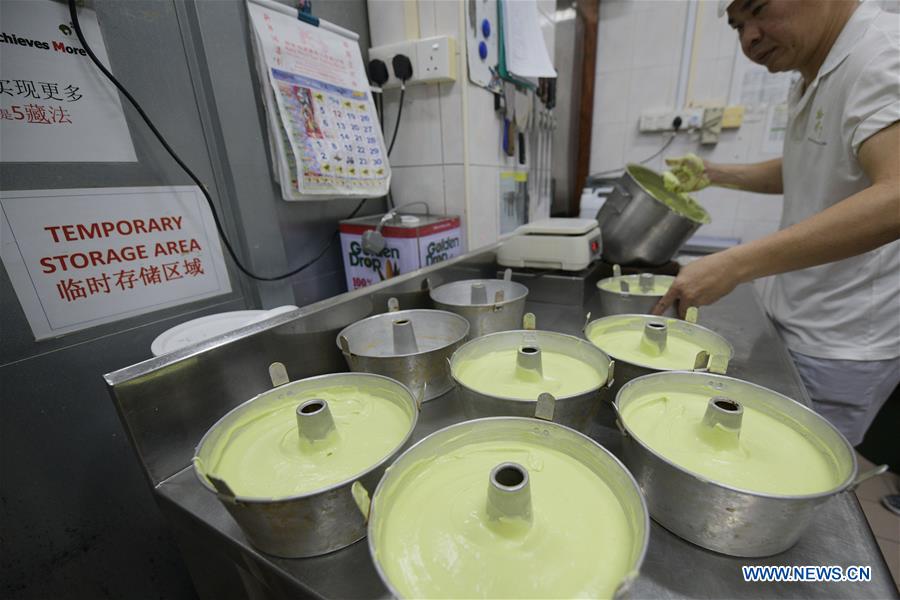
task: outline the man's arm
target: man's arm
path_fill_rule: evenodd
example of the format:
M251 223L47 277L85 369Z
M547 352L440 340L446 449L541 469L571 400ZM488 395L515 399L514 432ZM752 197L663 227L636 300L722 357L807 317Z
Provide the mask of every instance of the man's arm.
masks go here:
M688 307L710 304L731 291L739 284L761 277L837 261L869 251L900 238L900 123L895 123L868 138L859 149L859 163L873 185L790 227L763 238L702 258L684 267L668 292L655 307L654 314L660 314L676 301L682 316Z
M783 194L782 159L779 158L764 162L749 164L717 164L704 161L706 174L712 185L737 189L752 192L770 194Z

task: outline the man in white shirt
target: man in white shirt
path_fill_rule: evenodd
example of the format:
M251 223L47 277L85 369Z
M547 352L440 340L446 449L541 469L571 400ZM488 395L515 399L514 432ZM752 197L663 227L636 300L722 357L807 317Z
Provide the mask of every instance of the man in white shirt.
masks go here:
M672 169L666 179L677 191L693 191L712 184L762 193L785 194L781 229L776 233L687 264L655 310L657 315L675 302L683 314L688 306L713 303L743 282L775 274L762 300L792 354L817 411L824 415L856 446L900 378L900 228L900 35L895 22L874 3L855 0L736 0L719 4L721 13L727 6L728 22L738 33L744 55L773 72L796 70L803 76L791 92L783 158L758 164L726 165L707 163L695 156L667 161Z

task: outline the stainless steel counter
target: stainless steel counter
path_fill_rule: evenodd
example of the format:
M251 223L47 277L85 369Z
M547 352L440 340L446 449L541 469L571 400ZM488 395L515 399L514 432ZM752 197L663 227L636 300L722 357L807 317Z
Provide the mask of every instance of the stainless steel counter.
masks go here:
M184 457L192 434L196 444L211 419L250 394L254 387L265 387L264 378L249 374L285 355L291 335L318 335L324 344L330 331L314 331L297 323L327 321L326 312L340 307L348 319L357 311L346 309L369 295L357 292L278 318L273 322L175 356L142 364L107 376L112 394L149 476L159 507L170 522L201 596L212 598L269 597L379 598L388 595L373 567L365 540L325 556L307 559L278 559L254 551L218 500L200 485ZM711 552L685 542L653 522L648 553L632 595L637 598L753 598L765 597L898 598L891 576L854 494L845 492L825 504L800 542L786 553L763 559L740 559ZM744 285L713 306L702 309L700 323L722 334L733 343L736 354L727 374L769 387L809 405L808 397L782 344L749 285ZM750 565L872 566L871 583L744 583L740 566ZM490 253L455 260L391 284L397 290L418 288L424 275L448 281L491 272ZM537 315L538 327L578 335L590 306L530 303L527 308ZM415 439L463 419L454 391L423 406ZM311 374L303 365L324 359L316 354L327 349L297 346L287 369L294 379ZM218 388L226 399L190 391L193 378L208 382L217 374L235 384ZM619 450L620 433L595 422L588 434L616 454ZM220 364L222 354L241 364ZM171 427L177 429L170 445L165 444ZM158 401L158 395L166 392L177 397ZM378 286L374 294L391 286Z

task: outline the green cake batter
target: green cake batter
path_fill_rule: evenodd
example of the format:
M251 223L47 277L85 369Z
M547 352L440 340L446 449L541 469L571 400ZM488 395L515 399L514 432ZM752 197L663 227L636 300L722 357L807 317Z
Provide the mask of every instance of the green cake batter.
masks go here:
M592 331L589 338L591 342L615 359L639 365L645 365L657 370L693 370L697 354L701 351L711 350L692 340L675 334L669 329L665 348L660 355L643 342L643 331L639 329L621 330Z
M377 499L372 511L388 511L385 522L374 535L377 557L387 576L403 598L609 598L628 572L635 540L622 506L605 482L576 459L548 447L522 442L480 442L436 458L419 462L404 475L402 492ZM486 511L489 474L496 465L508 461L519 463L529 472L533 518L529 522L521 518L490 519Z
M470 388L482 393L494 396L527 400L535 400L539 394L546 392L558 397L566 397L579 394L598 388L605 383L605 379L598 370L580 359L564 354L545 350L541 350L542 376L535 372L517 366L517 347L487 353L477 358L462 361L455 369L454 374L461 383Z
M744 404L739 437L717 425L710 427L701 423L710 398L707 394L682 392L652 392L628 402L622 411L623 422L641 442L659 454L687 470L716 482L747 491L783 495L805 495L830 491L841 483L836 460L828 451L814 444L797 430L776 418Z
M224 480L238 496L280 498L310 493L349 479L381 461L400 445L410 429L411 417L399 404L382 395L376 395L356 386L334 386L287 396L274 405L270 404L261 410L247 410L209 452L206 464L195 458L200 472ZM336 429L325 439L311 442L299 435L295 412L298 405L312 397L327 401Z
M711 219L707 211L688 194L672 192L665 187L662 176L652 170L636 165L629 165L628 172L637 183L654 198L664 204L676 213L698 223L705 224L710 223Z

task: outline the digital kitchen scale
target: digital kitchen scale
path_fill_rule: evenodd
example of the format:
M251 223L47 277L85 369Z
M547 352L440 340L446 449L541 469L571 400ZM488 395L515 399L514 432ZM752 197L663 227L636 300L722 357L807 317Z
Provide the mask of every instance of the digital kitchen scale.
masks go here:
M515 235L504 242L497 253L497 260L500 265L508 267L554 269L566 271L580 271L599 258L602 250L601 235L596 219L565 218L550 218L529 223L518 228Z

